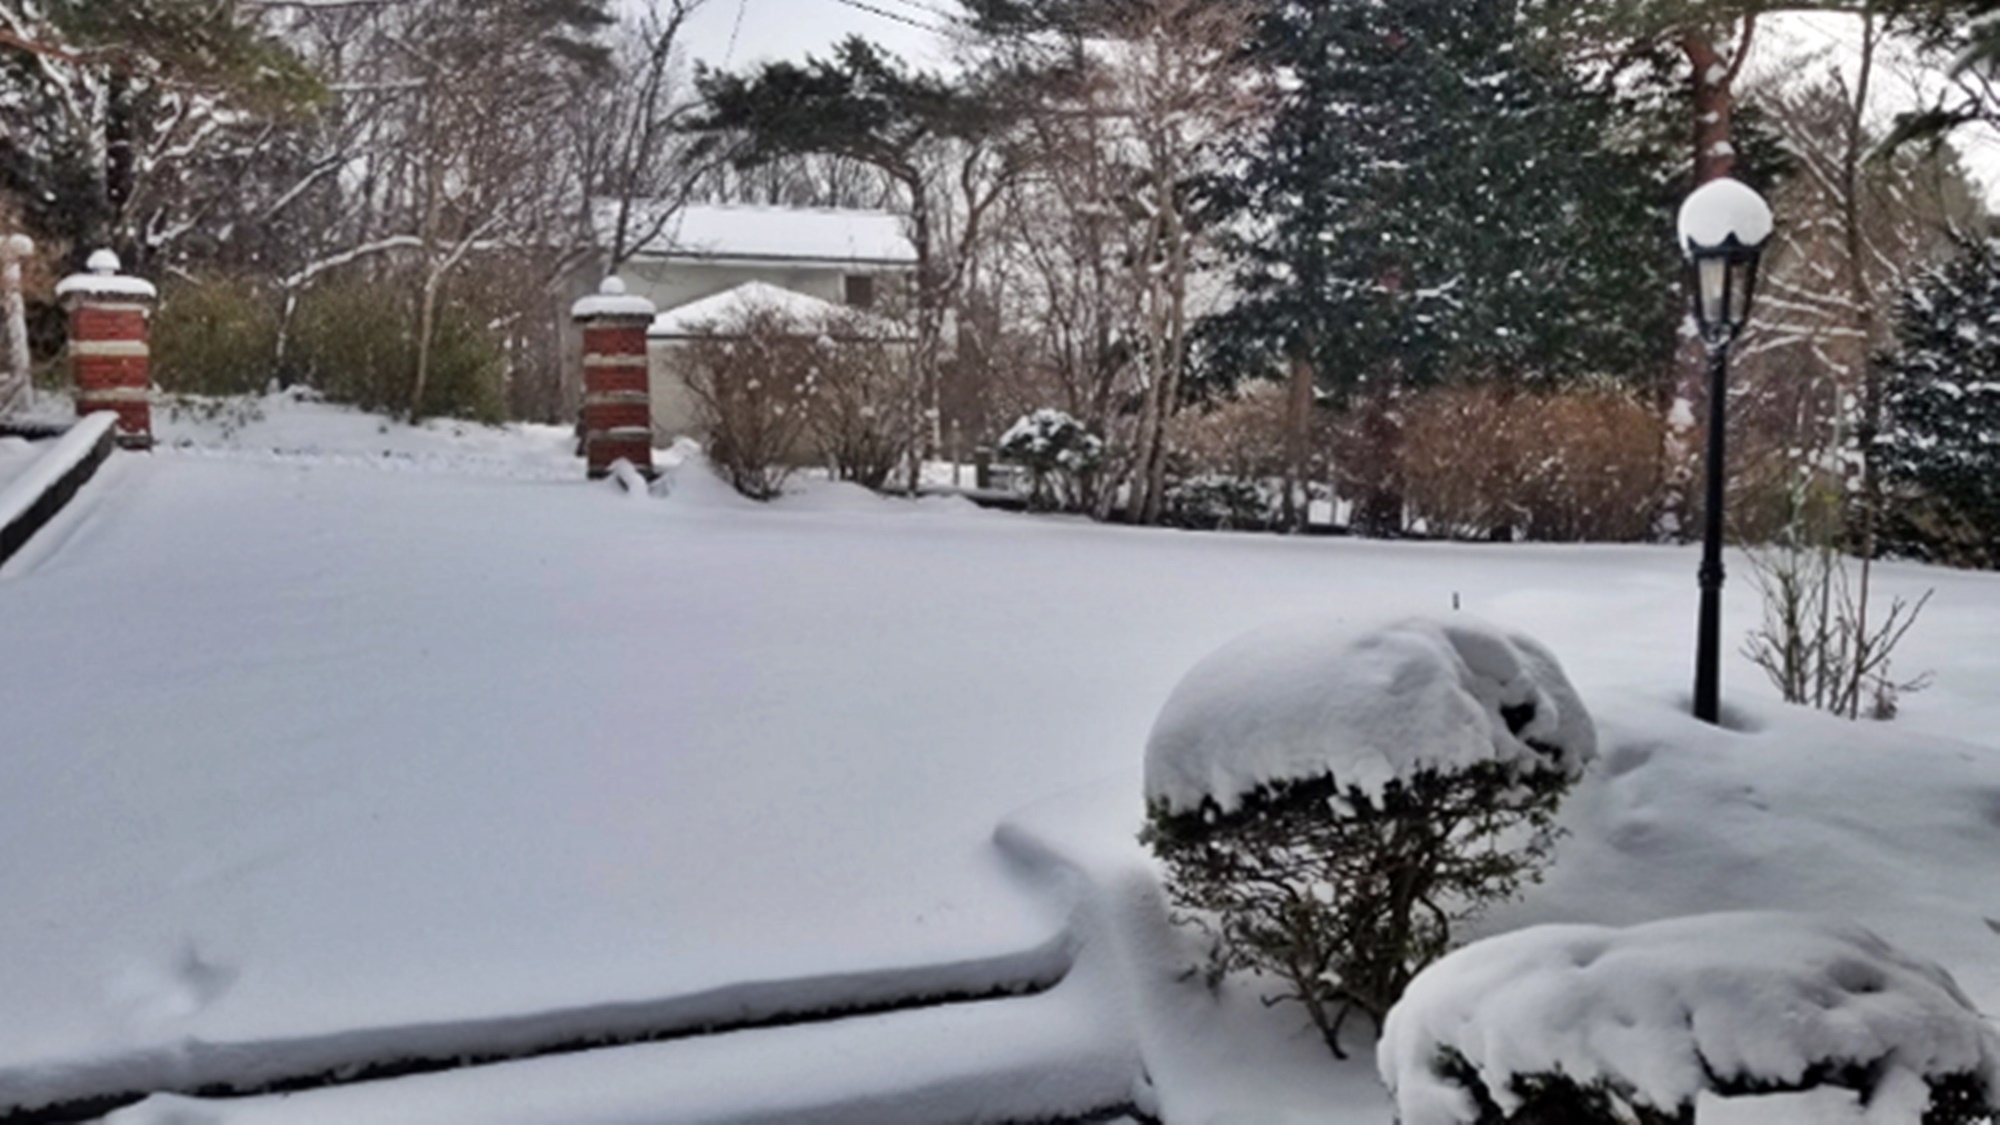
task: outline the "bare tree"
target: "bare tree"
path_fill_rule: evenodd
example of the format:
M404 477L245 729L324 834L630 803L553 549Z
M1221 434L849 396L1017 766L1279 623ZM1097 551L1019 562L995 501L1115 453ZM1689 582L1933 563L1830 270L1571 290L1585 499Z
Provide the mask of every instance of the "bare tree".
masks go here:
M1196 213L1194 187L1199 177L1215 171L1220 143L1250 123L1263 108L1256 75L1239 63L1240 49L1255 16L1249 3L1196 0L1143 0L1120 7L1103 22L1066 28L1065 34L1018 37L997 46L1019 66L1060 78L1022 125L1038 156L1031 172L1015 184L1008 208L1011 252L1040 290L1034 315L1047 326L1048 365L1068 392L1066 406L1099 434L1112 438L1113 466L1106 493L1122 481L1132 486L1127 512L1137 521L1158 522L1164 499L1171 417L1179 407L1190 323L1219 300L1220 287L1200 285L1200 272L1210 244Z

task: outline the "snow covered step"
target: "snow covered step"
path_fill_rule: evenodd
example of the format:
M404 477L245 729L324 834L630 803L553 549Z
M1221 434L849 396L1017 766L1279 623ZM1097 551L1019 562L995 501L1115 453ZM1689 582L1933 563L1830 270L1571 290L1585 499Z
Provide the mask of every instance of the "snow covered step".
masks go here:
M735 1032L660 1043L588 1051L396 1079L236 1100L158 1096L109 1116L106 1125L373 1125L478 1123L482 1125L572 1125L799 1122L866 1125L1063 1119L1116 1120L1133 1101L1141 1073L1136 1047L1087 986L1065 985L1035 996L958 1004L789 1027Z

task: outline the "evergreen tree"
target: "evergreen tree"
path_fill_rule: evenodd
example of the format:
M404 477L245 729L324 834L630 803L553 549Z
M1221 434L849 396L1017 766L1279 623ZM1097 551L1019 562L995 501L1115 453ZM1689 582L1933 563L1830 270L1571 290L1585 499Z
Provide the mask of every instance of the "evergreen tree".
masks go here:
M0 139L0 188L19 201L34 229L84 248L111 242L132 260L149 248L140 228L164 208L157 197L201 155L273 114L311 103L320 93L314 78L297 57L238 5L201 0L32 0L0 9Z
M1639 131L1619 101L1587 88L1527 42L1513 0L1391 0L1285 4L1272 10L1257 50L1296 79L1268 135L1248 154L1239 188L1224 187L1219 199L1245 223L1244 302L1230 326L1238 336L1273 353L1305 354L1324 388L1343 396L1379 383L1410 384L1466 374L1516 378L1634 372L1659 362L1673 310L1665 297L1676 268L1658 204L1664 165L1657 151L1619 147Z
M1515 0L1289 0L1271 7L1253 49L1284 76L1287 93L1270 129L1242 154L1242 175L1218 186L1216 201L1241 229L1240 306L1211 328L1223 361L1251 370L1303 364L1338 404L1359 397L1379 411L1397 389L1455 378L1518 380L1653 374L1664 364L1673 339L1675 258L1660 195L1667 165L1632 104L1583 82L1537 48ZM1375 506L1394 513L1393 496Z
M1967 240L1954 260L1920 278L1900 298L1897 350L1884 358L1884 428L1877 440L1886 491L1897 501L1889 505L1881 542L1887 552L1958 565L2000 567L2000 242Z

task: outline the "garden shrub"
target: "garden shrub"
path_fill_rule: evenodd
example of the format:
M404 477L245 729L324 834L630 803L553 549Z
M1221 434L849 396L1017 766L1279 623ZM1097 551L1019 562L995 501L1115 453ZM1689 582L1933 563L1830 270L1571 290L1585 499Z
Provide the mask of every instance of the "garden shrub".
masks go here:
M293 325L289 364L296 377L332 401L350 404L365 410L396 414L408 412L417 366L416 320L413 305L396 285L347 281L318 287L301 299ZM415 414L496 423L504 418L505 359L490 333L466 310L444 300L439 307L432 348L430 375Z
M920 434L918 412L921 400L908 346L894 340L895 325L864 314L844 312L819 325L813 351L806 425L816 452L839 479L880 490L909 453L913 439Z
M1179 482L1169 488L1165 496L1163 522L1171 526L1200 530L1268 530L1278 525L1279 517L1274 500L1265 487L1257 481L1215 473L1206 473Z
M1538 877L1556 840L1554 812L1596 747L1591 722L1553 657L1532 641L1461 616L1446 622L1411 621L1360 634L1339 624L1308 624L1254 633L1205 660L1175 689L1148 743L1148 823L1140 839L1159 857L1175 920L1197 926L1212 939L1211 980L1241 969L1262 974L1281 986L1272 1000L1299 1003L1333 1054L1344 1057L1339 1035L1350 1012L1359 1011L1378 1025L1416 973L1449 949L1454 926Z
M743 496L762 501L777 498L796 467L811 430L809 406L822 357L816 338L800 334L793 323L777 309L752 309L728 322L707 327L706 331L675 351L673 359L696 404L698 424L707 437L707 457L718 472Z
M1001 437L997 449L1002 457L1027 469L1031 479L1030 506L1039 509L1073 510L1081 506L1088 489L1087 478L1102 464L1106 443L1067 412L1044 407L1019 418Z
M1476 384L1414 394L1402 407L1401 479L1410 512L1436 534L1459 538L1528 539L1546 541L1632 541L1650 537L1659 492L1662 433L1657 415L1633 397L1617 389L1582 387L1543 393L1525 393Z
M206 396L261 394L275 372L279 334L279 320L274 299L249 280L222 278L205 281L174 280L165 284L150 326L151 371L155 384L169 393Z
M1621 929L1584 925L1544 925L1488 939L1453 953L1420 975L1390 1016L1376 1061L1404 1125L1694 1125L1704 1099L1738 1100L1729 1118L1924 1125L1971 1125L1992 1120L2000 1087L2000 1039L1942 968L1898 952L1866 929L1821 919L1766 911L1674 918Z

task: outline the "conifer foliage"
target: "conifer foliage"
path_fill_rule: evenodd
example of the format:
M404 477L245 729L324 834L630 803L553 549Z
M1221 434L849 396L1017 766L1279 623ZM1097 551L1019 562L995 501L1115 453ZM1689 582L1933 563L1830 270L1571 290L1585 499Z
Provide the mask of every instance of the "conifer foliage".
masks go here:
M1659 226L1660 155L1627 143L1646 133L1629 120L1631 107L1579 80L1531 38L1516 0L1293 0L1272 5L1253 50L1289 77L1286 96L1269 132L1246 146L1237 183L1220 188L1218 201L1243 223L1242 305L1222 327L1236 354L1308 358L1322 387L1339 397L1380 385L1402 386L1472 375L1512 378L1632 371L1657 363L1670 339L1671 239Z
M1885 487L1900 501L1891 505L1882 543L1887 551L1932 561L1986 567L2000 566L2000 242L1968 239L1953 260L1921 278L1905 292L1900 302L1897 351L1884 358L1885 425L1877 447L1882 456Z

